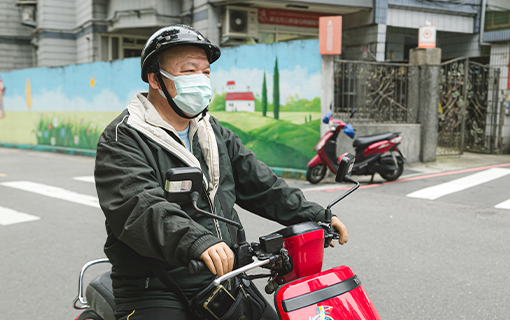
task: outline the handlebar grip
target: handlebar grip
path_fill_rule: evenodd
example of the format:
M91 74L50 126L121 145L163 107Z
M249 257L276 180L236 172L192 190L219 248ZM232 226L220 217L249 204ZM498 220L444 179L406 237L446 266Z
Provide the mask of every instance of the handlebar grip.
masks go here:
M191 274L198 274L204 271L208 270L208 268L204 262L200 260L191 260L189 264L189 270Z

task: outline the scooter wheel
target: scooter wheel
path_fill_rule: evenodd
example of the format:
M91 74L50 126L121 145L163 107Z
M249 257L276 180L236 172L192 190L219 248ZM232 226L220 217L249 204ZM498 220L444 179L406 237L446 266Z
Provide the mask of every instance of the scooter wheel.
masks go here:
M388 181L394 181L398 179L402 174L404 169L404 165L403 160L399 157L397 157L397 161L398 167L395 171L390 173L388 172L380 172L378 173L382 176L381 177Z
M323 164L312 167L307 168L306 178L310 183L315 184L319 183L325 176L326 174L326 168L327 170L326 164Z

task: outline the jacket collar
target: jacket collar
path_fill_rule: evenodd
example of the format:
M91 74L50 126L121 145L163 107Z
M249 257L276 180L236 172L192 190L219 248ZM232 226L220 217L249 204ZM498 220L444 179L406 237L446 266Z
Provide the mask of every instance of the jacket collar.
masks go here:
M146 97L147 93L140 93L135 95L128 106L129 115L127 123L133 128L150 138L162 147L166 149L179 158L189 166L201 168L200 163L196 157L180 143L176 141L171 137L163 129L174 132L177 136L177 131L163 119L152 104ZM219 156L215 134L209 120L211 115L207 114L201 121L199 117L190 120L190 140L192 140L193 135L196 130L204 158L209 170L209 183L204 175L205 184L213 199L219 184Z

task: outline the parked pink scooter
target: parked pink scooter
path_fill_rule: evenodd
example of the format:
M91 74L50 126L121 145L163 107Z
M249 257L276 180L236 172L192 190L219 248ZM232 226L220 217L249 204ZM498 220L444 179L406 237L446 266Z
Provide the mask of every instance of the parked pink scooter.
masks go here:
M405 157L398 147L402 140L401 133L383 133L370 136L358 137L352 142L355 149L355 163L352 169L352 175L372 175L372 183L374 174L379 173L386 181L393 181L398 179L404 170L404 165ZM314 150L318 153L309 162L306 176L308 181L313 184L320 182L325 176L328 167L335 175L339 160L339 155L337 155L337 147L336 140L342 129L347 136L354 138L355 133L351 125L334 118L331 113L327 113L323 119L323 123L329 124L330 130L320 139Z

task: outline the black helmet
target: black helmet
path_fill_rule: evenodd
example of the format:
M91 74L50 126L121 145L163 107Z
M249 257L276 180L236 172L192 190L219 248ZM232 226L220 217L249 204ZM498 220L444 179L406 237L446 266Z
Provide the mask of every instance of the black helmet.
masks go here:
M153 62L161 52L173 47L181 45L192 45L202 48L206 53L209 63L212 63L220 57L220 51L219 47L213 44L201 34L201 33L189 26L180 24L175 24L160 29L151 36L146 43L142 51L141 58L141 74L143 82L148 82L147 74L151 72Z

